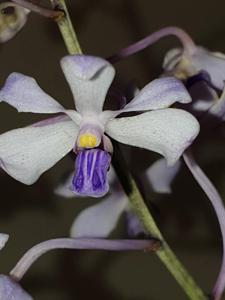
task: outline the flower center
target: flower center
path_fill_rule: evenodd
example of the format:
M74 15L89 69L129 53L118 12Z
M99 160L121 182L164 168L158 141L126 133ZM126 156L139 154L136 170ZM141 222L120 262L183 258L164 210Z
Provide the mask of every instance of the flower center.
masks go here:
M95 135L91 134L82 134L79 136L78 143L78 147L83 148L93 148L97 146L97 139Z

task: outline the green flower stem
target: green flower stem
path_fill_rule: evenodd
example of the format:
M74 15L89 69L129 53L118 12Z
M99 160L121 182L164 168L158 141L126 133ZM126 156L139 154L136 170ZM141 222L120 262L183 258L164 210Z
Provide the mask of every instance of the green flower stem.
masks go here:
M50 0L54 8L56 8L64 11L65 15L60 18L56 19L59 29L61 33L68 52L70 54L81 54L82 52L81 48L80 46L75 32L67 9L66 4L64 0Z
M179 261L164 239L145 203L134 180L127 170L121 151L118 150L118 146L116 143L114 147L113 164L122 185L130 201L133 210L143 225L146 231L162 242L162 245L156 253L160 259L183 289L191 300L206 300L207 298L188 273ZM58 20L58 24L65 43L70 54L81 54L82 52L70 19L66 5L64 0L51 0L54 6L64 10L66 15L62 19Z
M162 262L167 268L186 293L188 297L192 300L206 300L207 298L202 291L195 282L188 272L180 262L168 245L163 237L152 216L148 209L138 188L130 173L127 171L128 169L123 158L121 156L121 151L119 151L117 144L114 144L114 149L113 164L117 174L124 189L129 199L132 208L134 212L137 216L141 222L145 230L149 233L155 238L161 240L162 245L156 253L159 258Z

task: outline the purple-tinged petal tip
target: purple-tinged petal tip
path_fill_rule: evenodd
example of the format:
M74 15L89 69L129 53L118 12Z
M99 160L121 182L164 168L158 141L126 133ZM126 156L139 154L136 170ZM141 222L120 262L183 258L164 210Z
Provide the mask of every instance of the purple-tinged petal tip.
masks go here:
M63 57L61 61L61 65L64 71L66 71L69 67L73 69L75 75L79 78L85 80L89 80L93 78L97 73L105 67L110 65L107 61L102 58L88 55L69 55L64 57Z
M18 283L8 276L4 275L0 275L0 299L3 300L32 300L32 297L25 291L24 291Z

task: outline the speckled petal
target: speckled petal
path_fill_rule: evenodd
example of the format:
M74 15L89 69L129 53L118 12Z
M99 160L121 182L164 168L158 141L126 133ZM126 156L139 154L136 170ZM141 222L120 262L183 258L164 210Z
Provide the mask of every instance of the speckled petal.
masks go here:
M55 100L41 89L34 78L18 73L12 73L7 79L4 86L0 91L0 101L5 102L14 107L20 112L45 113L55 113L64 112L65 109Z
M123 109L115 111L103 111L100 117L105 124L109 120L117 116L122 113L126 112L154 110L160 109L167 108L176 102L178 102L186 104L191 102L191 98L187 90L182 82L174 77L165 77L163 78L155 79L138 92L137 94Z
M54 124L43 126L27 127L13 130L0 135L0 166L11 176L17 180L28 185L33 183L38 179L41 174L53 166L71 150L72 150L75 144L78 129L74 122L70 120L63 120L65 121L60 121Z
M142 89L140 91L131 102L130 102L120 111L123 112L136 111L155 110L170 107L173 103L178 102L183 103L187 103L191 102L191 98L187 90L181 81L173 77L166 77L162 78L154 80L148 84Z
M177 161L184 151L193 141L199 133L199 124L195 118L189 113L183 110L169 108L167 109L157 110L141 114L137 116L120 118L109 121L106 127L106 133L114 139L122 143L146 149L157 152L163 155L167 160L168 165L173 165Z
M99 57L90 56L86 55L71 55L64 57L61 61L61 66L67 80L69 84L74 97L77 111L83 115L91 115L100 113L102 109L105 99L107 92L113 80L115 73L113 66L103 59Z

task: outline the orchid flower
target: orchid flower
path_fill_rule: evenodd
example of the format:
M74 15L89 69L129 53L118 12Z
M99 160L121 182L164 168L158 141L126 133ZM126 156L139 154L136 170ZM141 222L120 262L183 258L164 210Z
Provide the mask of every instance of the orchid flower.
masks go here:
M30 11L29 10L18 5L10 1L7 1L0 4L0 43L2 43L6 42L14 37L22 28L25 24L27 20L28 15Z
M116 62L123 58L127 57L138 52L162 38L171 34L177 36L183 45L183 49L173 49L169 51L165 57L163 65L164 71L163 76L173 75L178 79L183 80L191 95L193 100L191 104L184 107L183 108L191 112L197 117L201 124L201 131L209 127L214 128L215 124L212 120L216 121L216 125L221 124L225 119L225 89L224 85L225 77L225 55L221 53L213 53L201 47L195 45L191 38L181 29L174 27L167 27L155 32L143 39L121 50L117 53L109 58L112 61ZM219 300L224 292L225 285L225 210L223 202L219 194L211 182L198 165L189 149L183 155L186 164L194 177L210 200L217 216L221 231L223 243L223 256L219 274L215 284L211 293L211 298L215 300ZM164 164L158 163L154 172L160 174L166 172L167 167L165 163ZM172 179L179 170L179 165L171 168ZM204 80L201 80L193 85L193 79L203 75ZM182 107L178 102L178 107Z
M27 184L32 184L39 178L41 174L53 166L68 153L72 150L77 154L75 165L75 173L72 183L72 190L77 194L98 197L104 195L108 190L108 183L106 179L106 175L111 159L110 154L113 150L111 142L108 136L122 143L158 152L166 158L168 165L173 165L195 138L199 131L199 125L196 119L189 113L179 109L167 108L175 102L188 103L192 100L180 81L172 77L157 79L146 85L124 108L114 111L103 111L103 106L107 92L113 80L115 73L113 66L102 58L83 55L65 56L61 61L61 67L73 93L76 110L66 109L41 89L33 78L17 73L11 73L0 92L0 99L16 108L20 112L44 113L48 114L63 113L63 115L37 123L27 127L13 130L0 135L0 165L10 175L20 182ZM129 117L115 118L125 112L142 112L141 114Z
M202 48L198 47L194 53L191 56L177 49L171 50L166 56L164 62L164 66L166 73L173 74L175 77L183 79L190 94L191 94L193 101L191 107L191 112L196 116L200 123L202 131L208 135L210 129L219 128L218 126L223 124L225 120L225 89L224 85L225 75L225 56L219 53L212 53ZM210 297L215 300L219 300L223 293L225 286L225 212L224 203L215 187L203 171L198 165L190 151L187 151L184 155L184 159L187 166L198 183L204 192L208 197L215 211L221 231L223 246L223 254L219 274L217 278ZM197 81L193 83L193 77L197 78ZM203 72L203 80L198 80L202 75ZM214 134L214 129L212 133Z
M70 230L70 236L74 238L105 238L109 236L111 232L115 229L122 214L125 214L125 223L126 231L129 237L134 237L145 232L137 217L132 212L127 196L123 190L121 185L112 167L110 168L109 175L109 183L111 187L110 193L103 197L101 201L82 210L75 219ZM147 177L153 191L159 193L171 193L171 184L175 175L177 174L180 164L180 160L172 167L167 167L165 159L159 159L148 168L145 173L140 174L140 178ZM70 189L71 182L73 177L73 173L71 173L64 182L59 185L55 190L56 195L66 198L75 198L74 194ZM147 191L144 185L144 192Z
M183 79L197 74L201 71L207 72L209 76L213 86L222 91L224 87L225 75L225 55L221 53L217 52L211 52L205 48L196 46L192 53L189 53L178 48L170 50L165 57L163 66L165 71L173 71L173 74L176 74L176 77Z

